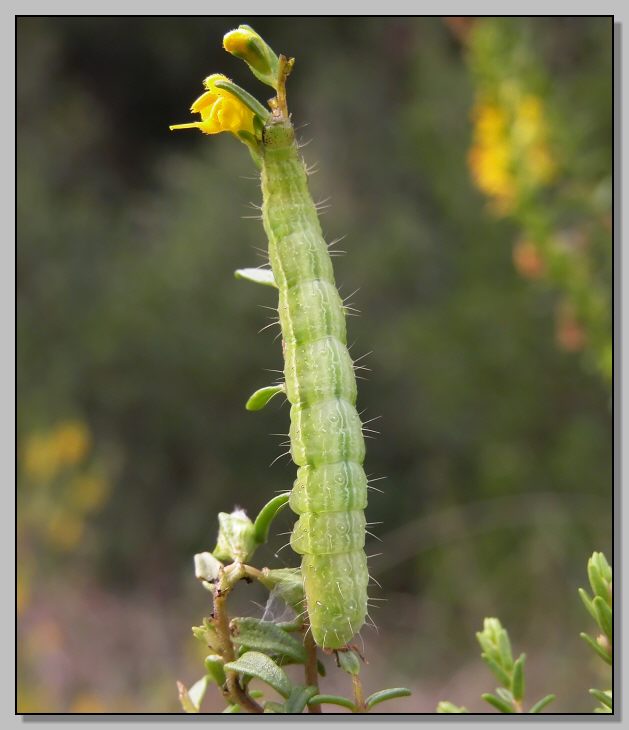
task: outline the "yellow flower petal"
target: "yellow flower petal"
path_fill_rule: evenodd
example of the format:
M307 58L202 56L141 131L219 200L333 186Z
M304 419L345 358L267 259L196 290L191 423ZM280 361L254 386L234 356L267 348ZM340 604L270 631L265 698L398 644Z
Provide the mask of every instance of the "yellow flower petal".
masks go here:
M191 106L191 112L201 114L201 121L182 124L170 125L170 130L196 128L206 134L214 134L226 131L237 134L241 131L253 132L253 112L242 102L227 91L216 87L216 82L229 79L222 74L213 74L205 79L203 83L206 90Z

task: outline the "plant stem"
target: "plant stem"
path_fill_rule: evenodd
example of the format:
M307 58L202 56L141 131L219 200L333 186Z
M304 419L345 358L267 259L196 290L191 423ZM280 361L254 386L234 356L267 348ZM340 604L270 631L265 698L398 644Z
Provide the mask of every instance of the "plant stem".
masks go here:
M523 713L523 707L521 702L516 700L513 700L513 706L515 710L516 713Z
M214 594L214 620L220 645L221 654L226 662L232 662L236 658L229 628L229 620L226 608L226 601L233 584L243 576L244 572L242 564L236 564L229 566L233 570L222 570ZM237 672L226 670L226 683L228 697L232 704L237 704L251 713L263 713L263 708L239 685Z
M352 674L352 680L354 693L355 707L355 712L360 713L365 713L366 711L363 692L362 685L360 678L358 674Z
M318 695L319 693L317 658L317 648L311 631L308 626L304 639L304 643L308 657L305 666L305 677L306 685L316 687ZM321 704L314 704L308 706L309 713L316 714L321 714Z

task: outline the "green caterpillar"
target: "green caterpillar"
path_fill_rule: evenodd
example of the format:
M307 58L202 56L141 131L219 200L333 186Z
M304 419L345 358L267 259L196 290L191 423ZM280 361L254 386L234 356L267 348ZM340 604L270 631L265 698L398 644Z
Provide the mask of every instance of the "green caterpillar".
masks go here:
M275 88L278 96L270 101L271 113L223 76L215 75L205 81L207 92L192 105L192 111L200 113L203 121L175 127L198 127L207 134L229 130L248 145L261 172L263 198L262 219L269 242L269 256L272 273L249 270L237 272L240 276L276 286L279 291L279 319L283 340L285 384L261 390L247 403L251 410L261 407L277 392L284 391L291 405L290 452L299 469L289 500L290 508L299 516L289 541L294 551L302 555L302 569L309 622L315 642L325 649L342 649L362 627L367 613L368 562L364 551L366 521L363 511L367 504L367 478L362 466L365 450L362 426L356 407L357 389L353 363L346 345L345 307L335 285L332 263L307 184L307 174L297 148L294 132L286 107L285 82L293 63L282 57L278 59L265 42L247 25L225 35L225 49L246 61L256 76Z

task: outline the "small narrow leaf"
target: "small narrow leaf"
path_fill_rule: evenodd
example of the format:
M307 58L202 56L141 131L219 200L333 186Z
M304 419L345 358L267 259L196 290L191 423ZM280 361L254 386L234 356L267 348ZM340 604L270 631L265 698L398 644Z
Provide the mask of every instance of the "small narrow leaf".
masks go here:
M193 636L217 654L220 644L220 643L216 629L212 620L207 617L203 619L203 625L201 626L192 627Z
M597 595L593 600L592 603L597 615L597 622L610 641L612 640L612 611L604 599Z
M218 655L209 655L204 659L205 666L208 672L208 676L220 687L225 684L226 680L222 657Z
M529 712L531 714L539 714L543 708L544 708L553 701L555 700L556 696L553 694L549 694L541 699L536 703L532 706Z
M585 590L579 587L578 592L580 597L586 609L595 621L597 621L597 615L590 598Z
M259 651L265 654L286 657L293 661L300 663L307 661L307 654L302 642L275 625L272 621L264 621L251 617L233 618L230 624L234 644L246 647L251 650Z
M293 688L285 704L285 712L292 714L301 714L310 700L317 692L316 688L312 686L298 686Z
M278 495L269 501L261 510L255 520L254 525L254 538L260 544L264 544L267 540L271 523L279 512L288 503L290 492Z
M609 592L607 584L602 574L600 561L599 557L600 553L594 553L588 563L587 570L589 580L592 590L596 596L600 596L604 599L608 599Z
M285 387L283 383L275 386L267 386L257 390L250 396L245 406L248 411L258 411L265 407L274 396L285 391Z
M596 689L590 689L589 693L601 702L601 704L609 708L610 710L613 709L613 705L612 696L611 692L607 691L603 691Z
M356 709L353 702L347 698L341 696L317 694L310 698L308 702L309 705L320 704L333 704L344 707L353 711Z
M452 703L448 701L442 701L438 703L436 710L438 714L464 714L469 712L466 707L461 706L457 706Z
M251 281L260 284L273 287L277 287L273 273L270 269L248 268L239 269L234 272L235 278Z
M502 687L496 689L497 695L507 703L512 704L514 700L513 694L509 689Z
M507 714L513 714L514 710L508 703L501 699L490 693L486 693L481 696L484 701L491 705L500 712Z
M241 709L239 705L235 704L229 704L222 712L222 714L237 714L241 712Z
M612 659L610 655L593 639L585 632L580 633L580 637L587 642L598 655L607 663L611 665L612 663Z
M374 693L365 699L365 705L368 711L369 710L376 705L382 702L411 695L411 691L406 688L391 688L382 690Z
M525 689L524 670L524 665L526 658L526 654L521 654L514 664L512 676L511 688L514 699L519 702L523 699Z
M242 655L239 659L225 664L225 669L231 671L239 672L251 677L255 677L260 679L268 684L284 697L288 697L291 690L291 684L285 672L271 659L267 656L259 652L253 651L249 651Z
M358 675L360 671L360 661L357 655L351 650L346 651L339 651L337 655L341 669L351 675Z
M272 701L267 701L264 706L264 714L286 714L285 706L283 704Z
M511 670L513 666L513 662L511 646L507 631L503 629L498 635L498 643L502 665L507 671Z
M187 714L198 714L200 705L208 685L208 677L204 676L193 685L189 690L179 680L177 683L179 698L182 708Z
M197 712L199 707L207 689L209 679L207 675L200 679L188 690L188 694L190 699L197 708Z
M480 655L481 657L489 667L494 674L497 678L500 683L505 686L510 686L511 681L508 673L492 658L488 654L484 653Z

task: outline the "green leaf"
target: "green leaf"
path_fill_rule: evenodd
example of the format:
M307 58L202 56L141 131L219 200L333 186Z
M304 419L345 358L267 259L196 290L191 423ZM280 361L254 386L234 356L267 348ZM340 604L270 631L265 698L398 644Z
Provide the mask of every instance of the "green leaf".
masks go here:
M580 637L587 642L598 655L607 663L611 665L612 663L612 659L610 655L591 637L585 632L580 633Z
M189 714L198 714L200 705L208 685L209 677L205 676L199 680L188 690L181 682L177 682L177 686L179 695L179 698L183 711Z
M369 710L376 705L382 702L393 699L412 695L410 689L398 687L399 688L391 688L382 690L374 693L367 697L365 701L365 705L368 711Z
M215 627L211 619L205 618L204 617L202 626L192 627L193 636L215 652L217 652L220 644Z
M248 107L252 112L261 118L262 122L266 122L270 115L270 111L265 108L259 101L245 90L236 84L226 79L215 81L214 87L226 90Z
M485 653L481 653L481 657L489 667L494 674L497 678L500 683L506 686L510 686L511 682L509 674L492 658Z
M528 714L539 714L543 708L549 704L557 698L554 694L549 694L541 699L531 707Z
M506 714L510 714L514 713L513 707L503 700L490 693L485 694L481 695L482 699L499 711Z
M598 617L594 608L591 600L589 596L585 590L579 587L578 592L580 597L586 609L591 616L595 621L598 621Z
M285 391L285 386L283 382L281 385L267 386L259 389L252 394L246 402L245 406L248 411L258 411L264 408L274 396Z
M223 567L222 563L210 552L204 552L194 555L195 576L197 579L212 583L218 580L220 571Z
M207 689L209 679L207 675L197 681L188 691L189 698L198 709L204 696Z
M228 670L242 673L250 677L255 677L260 679L268 684L284 697L288 697L291 691L291 684L285 672L271 659L267 656L259 652L253 651L249 651L242 655L239 659L225 664L225 669Z
M597 622L610 641L612 640L612 611L604 599L597 595L593 600L592 603L597 615Z
M317 694L309 699L308 703L309 705L320 704L333 704L344 707L353 711L355 710L355 704L349 699L341 696Z
M524 670L524 664L527 656L523 653L519 657L514 664L512 676L511 688L513 696L516 701L521 701L523 698L525 689Z
M209 677L220 687L225 684L226 680L224 669L224 663L222 657L218 655L208 655L204 661Z
M267 701L264 706L264 714L285 714L286 712L284 704L279 703L272 701Z
M265 621L251 617L235 618L229 623L232 630L232 640L236 645L241 646L267 654L287 657L295 662L302 663L307 660L307 654L302 642L278 627L273 622Z
M502 687L496 689L497 695L506 702L513 705L514 698L512 693L509 689Z
M605 706L612 710L613 710L613 704L612 695L611 691L603 691L596 689L590 689L588 692L602 703Z
M498 645L500 653L501 661L502 666L508 671L512 669L513 666L513 662L511 646L507 631L504 628L498 635Z
M339 665L341 669L351 675L358 675L360 671L360 661L357 655L351 650L345 651L338 651L337 656L339 661Z
M501 650L500 646L501 636L505 633L500 622L497 618L484 618L483 632L477 632L476 636L485 654L499 665L504 665L505 663L501 654ZM504 668L510 668L509 665Z
M608 583L605 579L604 575L611 575L610 568L602 553L595 552L588 562L587 571L590 584L595 595L600 597L607 601L609 600L609 594Z
M317 694L316 688L312 686L295 686L292 690L285 704L285 712L292 714L301 714L312 697Z
M442 701L438 703L436 710L438 714L462 714L470 712L464 707L462 706L457 706L452 703L448 701Z
M248 268L235 270L234 274L235 278L251 281L260 284L277 288L273 273L270 269Z
M240 705L234 704L229 704L222 712L222 714L237 714L241 712L241 708Z
M300 568L281 568L272 570L264 569L259 580L269 591L275 591L278 596L298 614L303 613L304 595L303 580Z
M254 538L259 544L263 544L267 541L270 525L279 512L288 503L290 492L278 495L269 501L261 510L255 520L253 527L253 532Z

